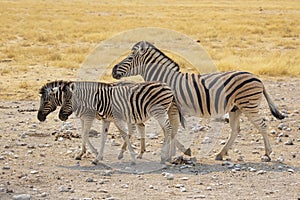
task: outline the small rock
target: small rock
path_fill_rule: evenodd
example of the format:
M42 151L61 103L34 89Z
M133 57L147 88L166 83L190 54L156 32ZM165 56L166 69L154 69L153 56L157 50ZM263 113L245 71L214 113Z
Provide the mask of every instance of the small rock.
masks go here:
M154 186L153 185L149 185L149 189L154 189Z
M277 143L283 142L282 141L281 137L277 137L276 140Z
M103 189L99 189L98 192L103 193L108 193L108 190Z
M183 177L181 178L180 179L180 180L184 180L185 181L190 179L187 177Z
M256 173L259 175L265 174L267 172L264 170L260 170Z
M239 153L239 150L238 149L234 149L234 153Z
M26 147L29 149L34 149L35 147L35 145L34 144L30 144Z
M10 166L6 166L8 165L4 166L1 168L4 170L9 170L10 168Z
M284 132L283 134L282 132L278 134L278 137L283 137L284 136Z
M226 140L221 140L220 143L220 145L225 145L226 144Z
M207 137L204 137L203 141L200 143L204 144L207 144L212 143L212 139L211 138L206 136Z
M281 156L277 158L277 161L281 163L285 162L284 161L284 158Z
M121 185L121 188L127 189L129 186L128 184L125 184Z
M210 191L212 190L212 187L208 186L206 189Z
M197 195L193 197L195 198L193 199L199 199L206 198L206 196L204 195Z
M254 168L250 167L247 169L251 172L255 172L258 171Z
M292 158L296 158L296 153L295 152L291 152L291 154Z
M276 134L276 130L273 129L269 132L273 135Z
M185 186L182 184L177 184L176 183L175 188L181 188Z
M180 190L182 192L187 192L186 188L185 187L181 187Z
M287 172L294 173L294 170L290 168L291 169L286 170L289 171Z
M112 174L113 173L109 170L105 170L104 172L104 176L111 176Z
M239 156L237 159L237 161L241 161L240 162L244 161L244 156Z
M96 181L92 178L88 178L87 177L86 182L94 182Z
M13 196L13 200L30 200L31 198L32 197L28 194L22 194L18 195L15 195Z
M31 173L29 174L38 174L39 172L35 170L33 170L29 172Z
M40 194L40 197L46 197L48 195L44 192Z
M60 186L58 190L60 191L58 192L69 192L70 190L70 189L63 186Z
M224 161L222 164L223 166L227 166L229 169L234 167L234 164L232 162L228 161Z
M2 193L6 191L4 188L0 188L0 193Z
M287 145L294 145L293 142L293 140L289 140L283 144Z
M40 155L41 157L45 157L46 155L46 153L45 152L41 152Z
M278 166L278 170L282 170L284 168L282 166Z
M282 123L278 125L278 129L280 130L284 130L286 127L286 125Z
M168 180L174 180L174 175L170 173L165 173L164 177Z
M0 160L5 160L5 157L4 156L0 156Z
M260 152L256 150L254 150L253 149L252 154L260 154Z

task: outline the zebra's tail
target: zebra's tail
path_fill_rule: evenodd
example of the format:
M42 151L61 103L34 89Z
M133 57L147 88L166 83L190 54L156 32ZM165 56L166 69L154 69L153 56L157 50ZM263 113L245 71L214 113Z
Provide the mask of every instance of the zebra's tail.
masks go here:
M179 115L180 122L183 128L185 128L186 121L183 115L180 104L179 104L177 99L175 95L174 96L174 100L173 100L177 108Z
M273 115L274 116L278 119L284 119L285 117L285 116L281 114L279 110L278 110L276 106L271 99L267 92L265 88L263 88L263 93L268 103L270 110Z

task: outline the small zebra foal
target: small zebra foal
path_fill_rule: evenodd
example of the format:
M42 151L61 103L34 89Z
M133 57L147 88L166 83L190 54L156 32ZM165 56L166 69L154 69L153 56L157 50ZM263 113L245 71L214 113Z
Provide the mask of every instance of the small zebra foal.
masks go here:
M114 122L121 134L127 145L131 155L131 163L135 165L135 153L131 145L123 123L127 123L129 135L132 131L130 124L136 124L139 129L141 129L140 125L147 121L150 117L154 117L158 122L163 130L165 138L161 156L161 163L171 160L171 156L175 155L175 145L183 152L191 151L187 149L175 139L180 121L184 127L184 120L175 98L171 89L165 84L158 82L132 83L120 83L115 85L97 82L73 82L66 84L63 89L63 97L62 106L59 115L60 120L66 120L74 112L77 117L84 121L83 134L83 146L87 138L87 134L97 113L100 117ZM96 164L101 158L104 146L103 140L98 155L93 162Z

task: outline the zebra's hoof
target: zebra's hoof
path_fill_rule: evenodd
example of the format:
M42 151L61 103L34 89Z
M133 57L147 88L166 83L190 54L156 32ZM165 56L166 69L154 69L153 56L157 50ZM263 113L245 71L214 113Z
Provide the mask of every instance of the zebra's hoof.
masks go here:
M98 160L96 159L92 161L93 166L94 165L97 165L98 164Z
M130 163L132 166L137 164L136 163L135 161L131 161L131 163Z
M81 157L80 156L76 156L75 159L76 160L81 160Z
M123 158L123 154L119 154L118 156L118 160L121 160Z
M189 147L184 153L185 155L190 156L192 155L191 150Z
M216 160L222 161L223 160L223 156L220 154L218 154L215 159Z
M261 161L264 162L270 162L271 160L271 158L267 155L265 155L261 157Z

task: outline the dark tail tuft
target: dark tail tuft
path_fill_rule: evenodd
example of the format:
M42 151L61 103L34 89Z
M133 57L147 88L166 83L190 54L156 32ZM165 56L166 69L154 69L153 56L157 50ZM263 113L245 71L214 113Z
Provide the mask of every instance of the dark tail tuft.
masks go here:
M284 119L285 117L285 116L281 114L273 102L270 97L267 93L264 87L263 92L263 93L268 103L270 110L273 115L274 116L278 119Z

